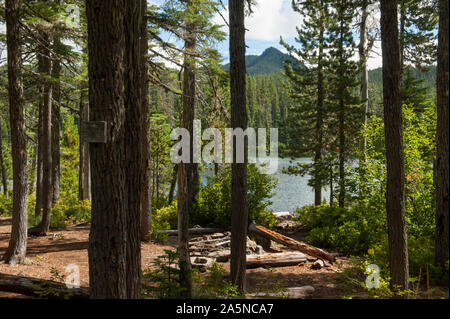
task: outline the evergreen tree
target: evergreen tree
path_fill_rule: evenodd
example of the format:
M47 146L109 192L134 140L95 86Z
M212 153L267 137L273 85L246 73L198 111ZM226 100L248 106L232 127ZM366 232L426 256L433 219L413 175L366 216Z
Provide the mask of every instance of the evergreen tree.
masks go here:
M329 68L330 78L329 99L334 117L331 126L337 129L334 133L336 137L336 149L338 150L339 164L339 192L338 199L339 207L344 207L345 205L347 183L346 168L351 152L355 150L356 139L358 131L361 126L361 119L362 109L358 94L359 82L358 78L359 74L358 63L351 60L355 50L355 45L352 34L351 25L355 8L354 2L346 0L338 0L332 2L333 10L331 16L329 39L330 57Z
M292 8L303 16L302 26L297 28L298 36L296 40L300 47L296 48L288 44L281 39L281 44L288 50L288 54L293 59L285 61L285 73L290 82L290 95L295 102L289 109L288 131L290 143L289 154L293 156L298 156L314 152L314 161L308 170L312 177L311 182L315 192L315 205L320 205L322 198L322 189L324 185L323 171L321 163L324 144L324 136L326 112L325 102L326 94L325 62L328 58L325 49L327 45L326 32L329 14L327 1L292 1Z
M438 14L437 1L433 0L401 0L399 4L400 21L399 32L400 51L401 63L403 70L410 63L420 70L426 70L432 63L436 61L436 40L437 38L436 31L438 20Z

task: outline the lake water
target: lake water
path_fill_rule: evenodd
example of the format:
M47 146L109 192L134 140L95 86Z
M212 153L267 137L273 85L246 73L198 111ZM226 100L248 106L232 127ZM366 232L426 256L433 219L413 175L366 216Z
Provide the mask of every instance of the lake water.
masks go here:
M293 213L298 208L308 205L314 204L314 191L312 187L308 186L309 175L299 176L284 174L282 172L283 167L287 167L299 163L311 163L311 158L297 158L292 160L286 158L278 160L278 168L277 173L273 174L274 177L278 179L279 183L275 189L276 195L271 199L273 203L270 208L275 212L288 212ZM330 194L324 190L322 192L324 200L328 198Z
M310 163L312 159L304 157L306 158L284 159L278 159L278 168L275 174L271 175L278 180L278 184L275 190L276 195L270 199L273 203L270 208L275 212L288 212L293 213L296 209L307 205L314 204L314 190L308 185L309 175L299 176L284 174L282 172L283 167L287 167L291 165L295 165L298 163ZM322 193L324 199L329 199L329 193L327 190L323 190ZM208 175L212 175L212 170L204 170L201 175L205 176Z

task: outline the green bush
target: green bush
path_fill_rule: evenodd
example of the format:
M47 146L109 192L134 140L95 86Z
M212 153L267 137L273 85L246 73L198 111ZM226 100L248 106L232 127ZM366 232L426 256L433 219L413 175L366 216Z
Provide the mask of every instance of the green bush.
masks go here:
M53 205L50 217L50 228L65 228L71 224L83 222L91 222L91 204L89 200L81 201L67 201L61 200ZM35 195L30 195L28 199L28 223L30 227L36 226L41 221L41 217L35 218Z
M419 237L409 236L408 241L408 256L410 277L418 277L421 273L421 281L425 283L427 270L429 276L430 284L433 285L445 283L448 283L449 277L448 264L445 269L434 264L434 237L428 236L423 236ZM389 251L387 235L381 241L369 249L369 254L368 259L370 263L377 264L381 269L384 275L388 276L389 262Z
M69 203L62 201L57 202L54 206L51 213L51 221L50 226L53 228L65 228L70 224L82 222L91 222L91 205L89 200L85 200L83 201L78 201L71 203Z
M12 196L6 197L2 194L0 194L0 216L5 215L10 215L12 211Z
M199 199L197 204L190 217L190 224L194 225L198 224L204 227L218 227L229 228L231 223L231 167L227 166L220 170L219 174L209 179L207 185L200 190ZM254 165L250 164L248 167L248 194L249 222L254 221L268 227L274 226L276 222L275 216L267 208L272 204L270 198L274 195L273 190L276 186L276 182L272 176L261 173L259 169Z
M178 214L177 211L177 202L173 201L171 205L157 209L152 213L152 239L156 241L163 242L167 241L168 237L166 234L157 233L161 230L177 229Z
M321 205L319 206L306 206L296 211L294 219L311 229L310 233L308 237L312 244L322 247L333 248L346 253L357 254L366 253L370 246L378 241L384 228L383 224L383 220L378 220L373 216L365 214L361 206L356 206L349 208L341 208L331 207L327 205Z

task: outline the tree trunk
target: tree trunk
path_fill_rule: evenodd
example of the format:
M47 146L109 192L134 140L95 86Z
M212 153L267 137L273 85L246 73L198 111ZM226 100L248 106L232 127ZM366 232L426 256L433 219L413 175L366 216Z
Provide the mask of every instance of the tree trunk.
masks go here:
M338 205L341 209L345 207L346 186L345 166L345 160L346 162L345 153L346 144L345 133L345 123L344 114L345 110L344 109L345 107L342 95L340 98L339 105L340 110L338 115L339 127L339 180L338 185L339 183Z
M42 30L40 33L40 42L37 49L38 55L38 66L42 84L41 89L42 89L40 98L42 107L42 121L38 124L42 125L42 137L39 147L42 158L42 185L40 193L41 197L40 202L42 206L42 219L39 225L30 229L29 233L35 235L46 235L49 230L50 224L50 217L52 205L52 135L51 131L52 117L52 93L50 47L50 36L48 31ZM36 200L36 206L38 206L38 200Z
M245 150L244 163L236 163L236 150L237 143L233 143L233 152L231 196L231 208L232 212L231 223L232 230L231 239L231 249L230 270L231 280L233 284L238 286L239 290L244 293L246 289L246 244L248 220L247 177L247 138L245 138ZM246 98L246 76L245 51L244 1L236 0L229 0L229 7L230 75L231 117L231 122L232 128L242 128L244 131L247 127Z
M398 33L397 0L381 0L381 29L383 69L383 93L386 151L387 186L386 193L386 205L389 245L391 285L400 287L404 289L408 288L408 260L407 239L405 219L405 185L402 114L400 90L401 84L401 72L400 53Z
M103 1L86 1L88 31L89 77L89 95L90 117L91 121L105 121L107 125L107 143L90 143L90 151L92 199L92 218L88 253L89 257L90 298L141 298L140 210L142 162L140 152L141 99L140 76L140 31L141 17L140 2L133 1L101 0Z
M55 81L53 91L52 115L51 120L51 130L52 142L51 146L52 152L52 177L51 181L52 189L52 204L56 203L59 199L60 193L60 126L60 114L61 92L61 83L60 79L61 73L61 64L58 55L53 62L52 76ZM60 53L61 40L59 36L55 36L53 45L55 52Z
M141 29L141 46L140 51L141 59L141 80L142 122L141 126L142 130L141 134L143 169L141 203L141 241L149 241L152 223L151 222L152 213L151 208L151 194L150 183L151 179L150 140L149 96L148 87L149 82L147 61L148 57L148 38L147 21L145 14L147 11L147 4L146 0L141 0L141 9L144 15L142 20Z
M196 79L195 72L195 61L191 55L196 49L196 37L195 26L193 22L189 21L186 24L185 36L186 34L185 45L182 106L183 111L182 116L182 127L187 129L190 133L190 163L179 162L178 167L178 229L179 233L178 242L179 266L180 270L180 283L182 287L186 289L183 293L183 297L190 298L192 295L192 267L190 262L188 245L189 237L188 229L189 223L189 216L195 197L195 170L197 170L197 164L193 163L193 135L194 137L193 123L195 116L195 102L196 90L195 83ZM195 11L194 5L192 1L188 1L186 11L191 14Z
M4 160L3 149L3 138L2 129L1 118L0 121L0 162L2 178L3 193L6 198L8 198L8 188L6 172Z
M168 204L170 205L172 203L174 195L174 193L177 181L178 170L178 166L179 165L175 164L173 170L173 175L171 180L169 193L168 198Z
M14 265L25 261L27 238L27 154L23 93L22 72L21 46L20 27L19 23L21 2L20 0L6 0L5 4L6 14L6 31L8 71L8 89L10 120L12 152L13 180L13 200L12 223L11 236L6 253L3 258L5 262Z
M315 180L315 185L314 189L315 193L315 206L321 205L322 201L322 186L321 173L318 167L322 158L323 140L323 116L324 90L324 81L322 60L323 56L324 32L324 26L322 25L319 31L319 40L320 44L318 56L318 62L317 99L317 112L316 133L317 143L316 145L314 162L316 167Z
M446 0L439 0L439 31L437 77L437 136L436 140L437 148L436 171L436 224L435 247L435 262L443 267L449 258L449 86L449 41L448 25L449 9L449 2Z
M329 194L330 207L334 207L334 187L333 182L334 176L333 169L333 165L331 164L329 168L330 174L329 176L330 180L330 196Z
M339 90L338 111L338 120L339 132L338 136L339 142L339 178L338 185L339 183L338 205L341 209L345 207L346 188L346 176L345 172L346 154L346 130L345 123L346 107L344 97L344 93L346 89L342 78L338 85L340 86ZM345 48L344 47L344 30L344 23L341 19L340 24L339 38L340 37L338 50L339 54L339 62L341 70L342 66L345 62L345 57L343 56Z
M401 67L400 76L402 76L404 65L404 57L405 49L406 37L405 39L406 33L406 8L407 4L406 1L399 1L400 13L400 23L399 40L399 44L400 64Z
M367 121L368 103L368 97L369 99L368 90L368 70L367 65L368 51L366 47L367 37L367 17L368 15L367 0L363 0L361 10L360 36L359 49L359 56L361 72L361 85L360 98L363 102L364 114L363 122L365 125ZM361 154L360 159L360 166L365 160L366 137L364 134L361 139L360 144L360 148Z
M78 200L91 200L91 185L90 158L89 143L84 142L80 139L79 147L80 149L79 179ZM83 81L81 84L80 100L79 107L80 117L80 121L85 122L89 121L89 104L85 100L86 93L85 92L85 87L86 83Z
M35 207L35 217L37 218L42 216L42 197L43 167L43 158L42 154L43 144L43 127L42 123L43 119L43 100L40 96L38 106L38 113L37 134L37 138L35 150L36 150L36 171L35 194L36 198ZM43 89L43 84L39 82L39 92L41 96Z

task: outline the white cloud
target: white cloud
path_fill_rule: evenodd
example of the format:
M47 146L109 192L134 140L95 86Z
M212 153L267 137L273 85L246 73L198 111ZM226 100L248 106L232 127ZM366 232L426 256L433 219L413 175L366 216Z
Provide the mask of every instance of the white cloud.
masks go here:
M291 0L258 0L256 5L253 8L253 14L245 19L245 24L247 29L246 34L246 39L250 40L269 41L279 41L280 37L287 38L291 38L297 36L296 28L301 22L301 15L293 11L291 4ZM223 18L218 13L214 18L214 22L218 24L224 24ZM224 18L228 20L228 12L223 9L221 13ZM227 32L226 28L222 29Z
M279 41L280 35L286 38L290 38L295 37L297 33L295 27L301 23L301 15L293 11L290 0L259 0L254 10L254 14L246 19L246 27L248 30L245 36L249 39L268 41Z
M369 57L367 61L367 65L369 70L375 69L381 67L382 67L382 56L381 45L381 41L376 41L374 44L372 49L370 53L369 52Z

